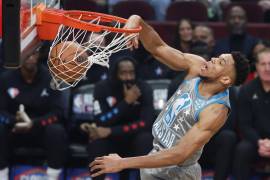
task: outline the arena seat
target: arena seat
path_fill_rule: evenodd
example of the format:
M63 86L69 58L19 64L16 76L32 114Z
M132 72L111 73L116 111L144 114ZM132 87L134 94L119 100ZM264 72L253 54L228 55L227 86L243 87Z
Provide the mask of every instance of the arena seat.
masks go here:
M91 11L95 11L95 12L99 11L99 7L97 3L95 1L87 0L66 0L64 1L63 2L63 8L66 10L80 10Z
M248 20L248 22L263 22L264 20L264 13L262 7L257 4L257 2L246 2L240 1L242 2L234 2L229 4L229 5L222 8L224 20L225 20L229 10L230 10L231 7L237 5L237 6L241 6L246 12Z
M168 97L168 87L171 81L172 80L166 79L161 79L157 80L147 80L146 82L152 87L153 93L153 105L155 112L155 116L157 116L164 107L167 101Z
M193 21L207 21L208 19L207 9L204 4L200 3L201 2L187 1L174 1L176 2L172 2L167 9L165 18L166 20L170 20L177 21L183 18L185 18L189 19Z
M141 0L135 0L129 1L131 0L127 0L125 1L121 1L115 4L112 8L112 14L120 17L127 18L131 15L134 14L140 15L143 19L148 20L155 20L156 17L154 8L148 2Z

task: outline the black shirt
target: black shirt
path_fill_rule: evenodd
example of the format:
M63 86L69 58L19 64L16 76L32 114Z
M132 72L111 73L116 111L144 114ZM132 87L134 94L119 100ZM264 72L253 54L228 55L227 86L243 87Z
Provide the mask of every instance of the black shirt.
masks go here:
M136 82L136 84L141 91L141 95L138 100L134 103L130 105L124 100L123 89L117 86L114 86L110 80L100 81L95 87L94 92L94 100L95 98L94 106L97 122L98 125L110 127L112 130L112 135L117 136L127 134L131 134L139 132L143 130L150 130L154 119L153 100L151 87L143 81Z
M270 92L265 92L262 86L260 79L256 78L245 85L241 88L239 96L239 104L238 108L239 114L239 127L244 137L252 142L256 145L258 140L262 138L270 138Z
M59 121L63 114L63 110L61 104L62 97L61 96L61 92L50 89L50 82L51 78L48 71L44 67L40 66L34 80L31 84L26 83L22 76L20 69L9 71L1 75L0 80L0 124L7 124L12 126L15 121L15 116L20 104L23 104L25 108L25 111L28 115L33 121L34 125L45 126Z

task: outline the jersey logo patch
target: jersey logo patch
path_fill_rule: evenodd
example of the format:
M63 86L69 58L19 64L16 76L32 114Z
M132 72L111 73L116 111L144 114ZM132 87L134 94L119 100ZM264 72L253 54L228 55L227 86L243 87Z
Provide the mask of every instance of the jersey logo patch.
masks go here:
M20 93L19 89L11 87L11 89L10 87L7 91L9 95L12 99L16 98L19 94Z
M106 98L106 100L110 107L114 106L115 105L117 101L115 97L111 96L110 96Z
M40 96L42 97L49 96L49 95L46 88L44 88L43 91L42 91Z
M190 97L188 93L185 93L175 99L174 101L169 107L166 113L165 112L165 116L164 120L166 125L170 127L172 124L176 119L177 114L182 110L183 110L187 108L191 105L191 101Z

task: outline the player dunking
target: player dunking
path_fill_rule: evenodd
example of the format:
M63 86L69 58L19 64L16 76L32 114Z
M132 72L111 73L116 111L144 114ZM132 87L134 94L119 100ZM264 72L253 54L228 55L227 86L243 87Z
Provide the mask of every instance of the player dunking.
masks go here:
M228 87L241 84L245 80L248 73L248 62L240 53L234 52L230 54L223 54L216 58L213 58L208 62L201 57L191 54L184 53L172 48L162 41L156 32L138 16L134 15L128 19L126 27L131 28L142 27L139 38L146 49L158 60L175 70L187 70L188 72L185 81L178 89L170 99L154 123L152 131L154 138L153 145L153 149L148 155L135 157L122 158L116 154L111 154L107 156L98 157L89 165L91 169L91 176L94 177L104 173L117 172L129 168L141 168L141 177L143 180L194 179L201 179L201 168L197 161L200 157L203 147L210 139L222 126L226 120L230 109L229 100ZM138 39L133 39L132 43L133 47L138 48Z

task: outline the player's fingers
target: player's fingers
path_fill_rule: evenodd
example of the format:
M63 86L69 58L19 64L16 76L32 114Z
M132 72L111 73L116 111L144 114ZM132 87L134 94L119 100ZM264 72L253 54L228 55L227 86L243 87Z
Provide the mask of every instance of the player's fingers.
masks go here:
M103 160L104 158L104 156L100 157L96 157L95 160Z
M101 170L93 174L91 174L91 177L96 177L102 174L106 173L105 170Z
M96 165L102 164L102 161L104 160L96 159L90 163L89 166L90 168Z
M95 165L91 167L90 172L98 171L99 170L103 170L104 169L104 165Z
M134 45L135 49L137 49L139 45L139 40L137 35L134 40Z

